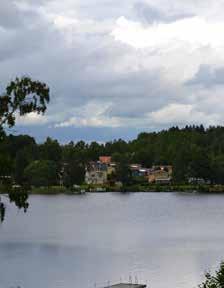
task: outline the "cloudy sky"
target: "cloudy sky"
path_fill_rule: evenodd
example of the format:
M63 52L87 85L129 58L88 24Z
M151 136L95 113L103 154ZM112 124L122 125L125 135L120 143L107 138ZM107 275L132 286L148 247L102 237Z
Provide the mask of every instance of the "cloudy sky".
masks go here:
M32 115L18 119L17 126L13 129L14 133L28 133L36 137L40 141L49 135L63 142L82 139L88 141L94 140L105 141L120 137L130 139L134 137L141 131L153 131L176 125L182 126L187 124L224 125L224 0L200 0L81 0L1 0L0 15L0 67L1 91L11 79L17 76L29 75L33 78L46 82L51 87L51 102L45 116Z

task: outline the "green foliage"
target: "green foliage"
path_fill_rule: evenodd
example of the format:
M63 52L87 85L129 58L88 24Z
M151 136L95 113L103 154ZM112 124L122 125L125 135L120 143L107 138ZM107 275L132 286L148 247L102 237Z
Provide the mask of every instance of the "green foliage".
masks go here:
M48 160L53 161L57 163L60 162L61 158L62 152L61 148L57 140L54 140L49 137L48 137L44 143L39 146L39 149L40 159L44 160Z
M50 91L46 84L39 81L35 81L28 77L24 77L20 78L17 78L9 83L4 92L0 97L0 174L1 186L4 187L4 192L8 194L10 201L15 203L19 209L24 208L24 212L28 207L27 197L28 199L27 189L26 185L23 185L24 177L24 170L26 166L31 161L35 154L31 148L35 146L35 142L34 139L28 136L20 136L16 138L12 136L6 137L4 130L6 126L11 127L15 125L16 114L22 116L32 112L41 113L43 114L46 110L50 97L49 95ZM5 204L0 200L0 220L3 221L5 216ZM19 191L14 189L13 190L12 181L14 179L10 176L13 176L17 183L21 184ZM18 141L12 141L16 139Z
M213 158L212 159L211 165L212 173L212 178L213 182L219 184L223 184L224 180L224 154L219 154L221 155L218 155Z
M4 94L0 98L0 126L5 124L11 127L15 125L15 112L18 112L21 116L31 112L44 113L46 109L46 105L49 101L49 89L46 84L38 81L34 81L27 77L17 78L8 85Z
M132 182L132 175L131 171L129 167L129 161L126 155L123 155L123 156L120 160L116 169L116 181L122 182L125 185L130 185Z
M57 166L55 162L48 160L38 160L31 162L26 168L24 172L25 177L26 177L29 184L35 186L39 187L40 186L46 186L55 185L57 182Z
M11 172L13 168L13 161L7 153L7 152L3 154L0 154L0 175L1 177L10 176L11 174Z
M219 270L216 271L214 275L211 275L209 272L205 274L205 280L201 285L200 283L199 288L223 288L224 286L224 262L221 262L219 269Z
M83 183L84 182L85 172L85 167L82 163L75 161L70 160L64 167L63 176L63 185L70 188L71 187L73 187L73 185L79 185Z

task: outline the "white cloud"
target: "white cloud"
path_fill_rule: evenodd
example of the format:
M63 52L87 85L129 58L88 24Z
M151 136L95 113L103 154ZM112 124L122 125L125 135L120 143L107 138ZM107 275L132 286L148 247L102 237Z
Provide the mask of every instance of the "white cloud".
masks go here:
M118 119L114 118L98 117L93 117L87 118L81 117L83 118L75 117L71 117L71 118L61 123L55 124L56 129L57 128L62 127L69 127L73 126L78 127L120 127L120 123Z
M42 125L48 123L49 119L48 120L47 116L35 113L36 112L32 112L32 113L27 114L23 116L21 116L17 115L16 119L16 123L23 126L29 126L33 125L35 126Z
M2 87L15 76L28 75L47 83L51 89L51 101L45 117L30 115L17 121L19 125L51 125L51 127L119 127L130 129L158 129L176 124L194 123L213 124L221 124L224 111L224 86L222 80L224 61L224 24L223 17L224 1L209 1L150 0L129 0L117 1L99 0L95 1L53 0L15 0L9 8L9 1L4 0L1 6L0 16L5 13L8 17L0 17L0 75ZM136 7L143 7L139 14L135 12ZM204 74L200 67L208 67ZM205 74L207 70L216 72ZM34 130L38 132L38 127Z
M160 22L159 20L148 25L143 24L140 20L134 21L122 16L116 22L111 34L115 41L121 43L134 50L139 63L139 67L150 70L155 69L160 69L161 77L174 84L182 84L186 81L192 78L202 64L211 65L224 65L224 56L223 52L224 46L224 21L219 21L214 19L210 19L200 15L200 16L189 17L166 23Z
M59 123L55 124L56 129L57 128L62 127L68 127L72 126L79 127L119 127L121 124L118 117L107 117L104 112L108 109L109 105L106 104L90 102L85 106L81 108L83 109L74 109L74 115L78 115L76 116L72 116L68 119Z
M151 118L154 123L161 124L179 125L188 124L205 124L206 126L211 125L216 125L220 122L221 118L220 115L216 114L206 114L205 112L197 110L197 108L193 105L187 104L183 104L173 103L162 108L157 111L150 113L149 117Z
M199 17L194 17L178 20L171 23L155 23L146 27L139 22L128 20L124 17L120 17L116 22L116 26L112 32L115 39L131 46L137 49L144 48L150 48L154 50L159 49L167 51L175 49L189 44L192 50L200 48L200 47L209 46L213 48L222 48L224 45L224 37L223 33L224 27L224 22L212 22Z

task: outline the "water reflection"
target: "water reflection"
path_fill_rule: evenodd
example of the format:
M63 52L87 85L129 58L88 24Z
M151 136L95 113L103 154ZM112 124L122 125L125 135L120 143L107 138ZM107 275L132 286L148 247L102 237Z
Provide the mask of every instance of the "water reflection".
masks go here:
M149 281L150 287L161 288L167 286L184 287L196 287L200 282L205 270L215 267L224 255L224 232L221 228L224 218L224 197L220 195L202 197L190 195L184 198L182 194L160 193L140 193L124 195L116 194L89 194L85 197L57 196L32 196L30 200L31 204L26 216L9 206L8 211L9 215L0 227L0 288L20 286L24 288L54 287L94 287L94 283L104 283L108 280L128 279L131 273L133 280L136 274L140 280Z

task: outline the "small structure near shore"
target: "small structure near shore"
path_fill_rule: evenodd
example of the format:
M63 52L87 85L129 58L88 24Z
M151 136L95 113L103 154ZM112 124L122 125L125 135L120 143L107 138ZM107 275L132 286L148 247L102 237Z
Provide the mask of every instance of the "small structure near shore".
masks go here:
M111 162L111 157L109 156L100 156L98 161L93 161L89 162L86 168L85 178L85 182L90 185L103 185L108 183L108 178L111 174L115 172L116 164Z
M119 283L121 284L117 284L105 287L106 288L146 288L146 285L142 284L137 284L123 283Z

